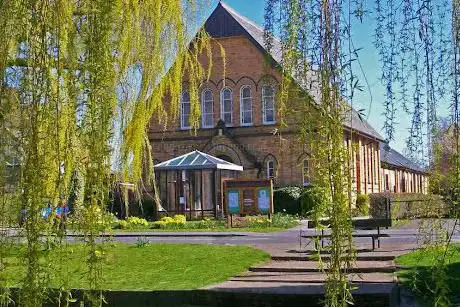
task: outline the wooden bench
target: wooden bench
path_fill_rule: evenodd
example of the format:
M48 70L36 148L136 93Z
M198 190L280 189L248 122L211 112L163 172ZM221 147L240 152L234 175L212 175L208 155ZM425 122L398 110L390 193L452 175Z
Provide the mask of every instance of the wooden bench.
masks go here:
M388 234L383 234L379 231L381 227L391 227L391 219L352 219L352 225L354 229L364 229L362 230L376 229L378 233L362 233L360 234L356 233L352 233L352 237L357 238L367 237L371 238L372 242L372 250L375 250L375 241L377 241L378 248L380 248L380 238L385 237L389 237ZM315 244L315 248L318 249L318 241L321 240L321 246L324 247L324 238L329 238L332 236L329 234L324 233L325 228L321 229L321 234L305 235L301 235L302 238L316 239ZM329 223L327 219L319 220L320 225L329 228ZM316 228L316 224L315 221L308 221L308 228Z

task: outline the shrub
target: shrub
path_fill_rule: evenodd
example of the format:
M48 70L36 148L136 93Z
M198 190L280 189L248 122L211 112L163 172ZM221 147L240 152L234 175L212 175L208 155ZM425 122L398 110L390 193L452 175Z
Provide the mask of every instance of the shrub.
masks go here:
M447 214L447 208L441 196L437 195L430 195L414 193L380 193L376 194L370 194L370 213L375 218L385 218L389 217L393 219L417 217L418 218L443 216Z
M264 216L248 216L247 219L247 227L252 228L263 228L267 227L271 225L271 220Z
M186 219L185 215L175 215L173 218L176 223L179 224L184 225L186 223Z
M118 224L118 228L123 229L128 229L128 222L125 220L120 220Z
M246 217L246 227L253 228L264 228L268 227L285 228L290 228L298 225L300 220L295 216L283 213L276 213L269 219L265 216L250 216Z
M298 225L300 222L297 216L281 213L276 213L272 216L271 221L271 225L269 226L280 228L290 228Z
M302 213L301 212L300 197L302 193L302 187L291 186L293 187L287 187L276 189L274 192L274 212L282 212L294 215Z
M149 226L149 225L148 221L142 218L136 217L129 217L127 220L128 224L131 225L132 228L145 228Z
M310 216L315 208L323 207L323 205L326 201L325 193L323 189L315 186L309 186L304 189L302 194L300 204L301 202L301 216Z
M356 211L359 216L368 216L369 214L369 196L365 194L358 194L356 200Z
M78 208L80 209L76 211L67 219L67 224L79 227L79 225L82 225L87 222L85 221L92 220L96 221L96 224L99 231L104 231L108 230L112 228L114 224L118 223L118 219L111 213L107 211L103 210L99 207L95 205L91 205L87 207Z
M132 229L147 228L150 226L149 225L148 221L142 218L136 217L130 217L127 219L118 221L118 224L117 228L124 229Z
M141 248L145 247L149 245L149 243L148 239L144 237L141 237L137 239L136 243L136 247Z
M160 220L153 223L153 227L155 228L164 229L178 229L185 228L186 222L186 217L183 215L176 215L173 217L164 217L160 219Z

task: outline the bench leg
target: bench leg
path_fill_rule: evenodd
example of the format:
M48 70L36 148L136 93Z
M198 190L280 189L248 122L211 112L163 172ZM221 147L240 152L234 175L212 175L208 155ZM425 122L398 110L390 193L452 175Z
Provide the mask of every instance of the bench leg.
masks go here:
M322 228L321 233L321 247L324 248L324 240L323 242L324 238L324 231Z
M375 248L375 238L374 237L370 237L372 238L372 249L374 252Z
M381 228L377 227L378 236L377 240L378 246L379 249L380 247L380 229Z

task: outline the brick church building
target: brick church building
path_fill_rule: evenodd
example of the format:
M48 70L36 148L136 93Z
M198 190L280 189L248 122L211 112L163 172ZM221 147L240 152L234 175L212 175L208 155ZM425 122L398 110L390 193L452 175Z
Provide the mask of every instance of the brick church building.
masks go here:
M166 127L152 119L149 135L152 146L154 159L156 163L196 150L207 153L242 166L244 170L239 178L273 178L275 186L306 185L310 181L309 152L298 139L298 126L294 123L289 123L287 128L280 128L275 97L281 77L280 71L276 68L281 62L281 53L280 42L275 39L270 53L264 48L263 29L238 13L223 2L220 2L205 23L205 29L213 39L213 62L211 78L200 86L202 118L196 136L190 126L190 100L185 82L180 105L180 118ZM385 139L367 122L352 110L350 123L344 122L344 143L351 147L350 136L352 132L354 146L359 149L353 157L352 166L354 189L358 194L377 193L389 188L385 183L382 168L380 147ZM223 61L217 43L225 49L225 81L223 77ZM281 132L282 138L277 134Z

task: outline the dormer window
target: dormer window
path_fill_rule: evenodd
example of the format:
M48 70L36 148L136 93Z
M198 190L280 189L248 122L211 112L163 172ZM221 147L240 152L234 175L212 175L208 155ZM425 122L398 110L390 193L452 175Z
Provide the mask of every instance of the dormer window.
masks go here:
M240 107L241 125L244 126L248 126L253 124L252 113L252 104L251 89L249 86L245 86L241 88L240 99Z
M226 126L231 126L232 124L233 103L232 98L232 93L231 89L227 88L223 88L221 92L221 118L224 122Z
M204 90L202 94L202 127L205 128L212 128L214 125L213 116L214 118L213 107L213 95L211 90Z
M275 103L274 88L271 86L263 86L262 89L262 100L263 124L274 124L275 122Z
M180 121L180 125L182 129L189 129L190 127L190 113L191 111L190 96L188 91L183 91L181 98Z

